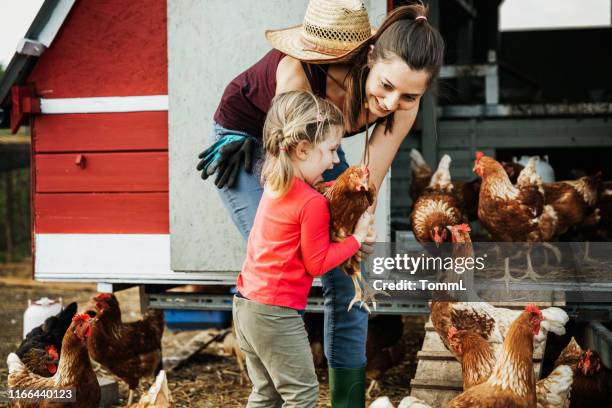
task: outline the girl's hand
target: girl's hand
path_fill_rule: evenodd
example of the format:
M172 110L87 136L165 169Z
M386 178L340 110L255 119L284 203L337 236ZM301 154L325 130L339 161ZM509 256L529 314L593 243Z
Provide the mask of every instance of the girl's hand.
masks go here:
M374 229L373 225L374 221L374 216L366 210L362 215L358 221L353 234L358 241L360 245L370 236L370 229Z

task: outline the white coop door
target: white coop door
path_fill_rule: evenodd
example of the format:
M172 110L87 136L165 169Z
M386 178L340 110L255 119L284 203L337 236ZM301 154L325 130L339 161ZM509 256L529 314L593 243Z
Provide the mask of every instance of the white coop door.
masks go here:
M197 156L209 143L213 115L225 87L234 77L260 59L270 48L264 37L264 30L293 26L302 22L308 0L265 0L261 1L243 0L168 0L168 45L169 143L171 266L172 271L197 272L223 272L239 270L245 257L246 246L222 204L212 180L202 181L196 169ZM381 238L388 236L389 196L387 179L379 200L377 215L377 227ZM365 1L373 24L377 25L385 15L386 0ZM348 139L345 147L351 159L359 159L363 143L361 136Z

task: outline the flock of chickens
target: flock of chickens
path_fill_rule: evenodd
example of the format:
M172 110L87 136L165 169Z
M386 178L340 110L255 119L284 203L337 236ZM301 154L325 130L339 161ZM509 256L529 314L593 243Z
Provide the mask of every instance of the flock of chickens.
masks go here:
M596 351L582 350L573 338L555 362L555 367L548 377L536 382L533 362L534 346L541 347L549 332L559 335L565 335L565 326L569 319L566 312L556 307L541 309L535 304L527 305L523 311L496 307L484 302L435 301L431 302L431 318L432 324L444 344L461 365L463 378L463 392L448 402L447 408L475 407L480 408L512 408L527 407L548 408L589 407L608 407L612 405L612 372L604 366ZM449 228L454 253L464 252L471 247L470 230L466 224L458 228ZM409 396L400 403L400 408L426 408L426 403ZM382 397L373 402L370 408L393 408L388 398Z
M536 170L535 158L531 158L526 166L511 162L500 162L477 151L473 169L479 177L470 182L452 181L449 170L451 159L447 154L443 156L435 173L416 149L411 150L412 181L410 193L414 203L411 216L411 224L416 240L422 243L435 243L452 242L448 227L478 220L489 235L486 239L498 242L522 242L526 243L555 241L568 232L578 234L578 241L607 241L612 239L612 181L601 181L601 173L572 180L543 183ZM517 279L511 276L506 262L505 281L520 280L529 277L535 280L539 277L532 269L529 250L526 251L528 269L523 277Z
M545 339L548 331L558 334L564 334L564 325L568 318L563 310L553 307L540 310L536 304L529 305L522 311L494 307L485 303L435 302L432 306L432 321L437 332L445 344L462 366L464 391L449 402L447 408L475 407L480 408L505 408L526 407L549 408L586 407L609 407L612 403L612 372L603 365L599 356L594 350L582 350L573 338L555 361L554 370L544 379L536 381L534 372L533 357L534 346ZM398 408L427 408L427 404L413 397L408 397L401 402ZM387 397L382 397L371 403L370 408L394 408Z
M174 408L162 366L161 340L164 328L163 310L150 310L138 321L126 323L122 322L119 304L115 296L108 293L101 293L94 297L91 303L86 306L83 313L77 313L77 303L70 304L56 316L49 317L44 323L27 334L16 352L8 355L7 362L9 371L8 386L14 389L41 390L56 388L72 388L77 400L64 405L76 408L91 408L99 406L101 395L100 387L92 365L92 359L129 385L130 393L128 408ZM132 404L133 391L137 388L140 378L157 375L156 381L147 394L143 395L138 403ZM50 400L16 400L13 406L21 408L41 408L63 406Z

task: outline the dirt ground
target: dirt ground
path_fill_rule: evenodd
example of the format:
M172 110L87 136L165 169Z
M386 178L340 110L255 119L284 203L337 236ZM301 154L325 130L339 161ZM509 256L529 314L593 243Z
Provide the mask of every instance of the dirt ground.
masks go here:
M235 358L223 355L219 346L211 345L168 374L169 386L177 407L209 408L228 407L244 407L250 391L250 385L240 385L238 374L239 370ZM56 298L62 296L64 305L74 301L82 304L97 292L94 284L76 283L47 283L35 282L30 279L31 263L0 264L0 320L5 328L0 333L0 381L5 388L7 375L6 356L16 349L21 341L23 313L27 306L27 299L37 299L43 296ZM395 404L410 393L408 385L416 369L416 355L424 334L424 317L404 317L404 335L402 341L406 344L407 353L402 363L388 371L380 385L381 390L373 392L373 398L387 394ZM135 320L140 316L139 295L136 287L117 293L125 321ZM166 329L163 338L164 356L170 355L198 332L191 331L173 332ZM327 382L327 369L317 370L320 383L320 401L317 407L331 407ZM114 407L121 407L126 403L128 392L127 386L119 380L120 402ZM151 386L152 379L141 382L136 399ZM98 375L112 377L105 369L97 367Z

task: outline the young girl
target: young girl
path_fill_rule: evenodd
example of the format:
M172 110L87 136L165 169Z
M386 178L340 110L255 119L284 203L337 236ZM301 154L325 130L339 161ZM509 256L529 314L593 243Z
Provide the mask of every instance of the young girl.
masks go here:
M248 240L246 259L237 281L237 292L233 305L233 315L239 344L246 356L248 372L253 386L247 407L309 407L314 407L318 399L318 383L307 336L302 318L313 277L323 275L355 254L366 238L373 239L373 217L367 212L362 215L352 236L340 243L330 243L330 215L327 200L312 187L322 179L322 173L340 161L337 154L344 126L342 112L330 103L308 92L293 91L274 97L263 130L266 155L262 176L264 190Z

